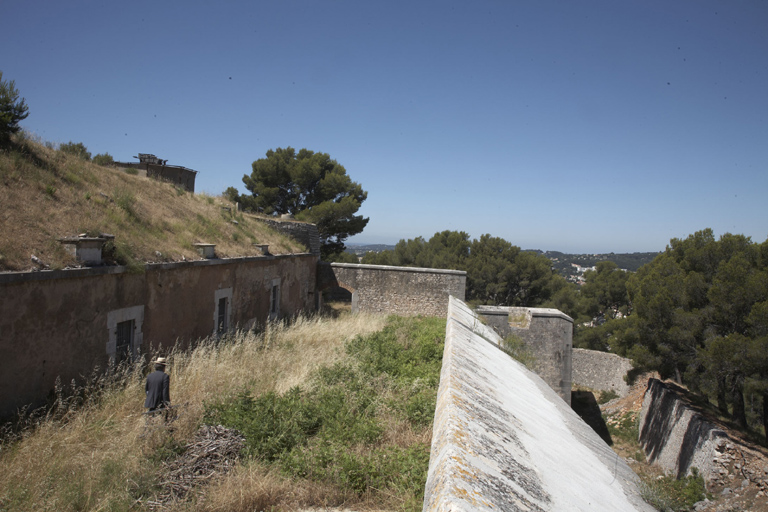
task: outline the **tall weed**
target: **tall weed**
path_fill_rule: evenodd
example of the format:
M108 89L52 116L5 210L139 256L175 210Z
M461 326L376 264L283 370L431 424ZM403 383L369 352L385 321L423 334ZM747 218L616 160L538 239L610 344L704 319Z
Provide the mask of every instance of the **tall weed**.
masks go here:
M337 489L336 493L358 501L373 501L386 506L411 510L420 509L428 466L430 444L428 440L433 416L443 348L445 321L438 318L403 318L392 316L381 331L353 338L345 346L346 358L318 368L303 386L297 386L281 394L270 392L257 396L244 390L230 399L211 402L206 407L204 422L220 423L239 430L245 435L250 456L259 461L275 466L287 477L305 479ZM420 439L400 437L397 432L414 429L426 432Z

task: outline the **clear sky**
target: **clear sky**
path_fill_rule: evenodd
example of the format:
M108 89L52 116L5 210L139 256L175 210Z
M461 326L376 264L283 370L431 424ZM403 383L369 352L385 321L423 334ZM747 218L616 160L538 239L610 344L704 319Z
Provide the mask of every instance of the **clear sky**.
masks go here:
M474 239L487 232L523 248L575 252L662 251L671 238L683 238L701 229L746 234L758 243L768 239L768 6L766 0L607 0L345 1L53 1L1 0L0 5L0 67L6 80L13 79L31 109L23 126L51 143L83 142L93 154L108 152L117 160L130 161L141 151L199 171L196 191L218 194L231 185L245 192L241 178L268 149L291 146L331 154L369 194L359 213L371 218L366 230L348 243L390 243L447 230L466 231Z

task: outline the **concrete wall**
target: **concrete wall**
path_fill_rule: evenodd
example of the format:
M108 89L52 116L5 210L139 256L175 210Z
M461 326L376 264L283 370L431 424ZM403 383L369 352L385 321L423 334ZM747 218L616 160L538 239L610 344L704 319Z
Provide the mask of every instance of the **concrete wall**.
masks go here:
M545 382L498 348L501 338L487 326L462 302L452 298L449 306L445 348L433 429L431 453L423 511L587 511L592 512L653 511L639 496L637 475L570 408Z
M216 329L218 308L222 298L227 301L226 318L228 326L250 327L271 317L284 317L315 308L317 256L305 255L271 256L147 265L144 273L136 274L126 273L123 267L106 267L45 272L13 273L0 274L0 414L8 414L19 406L44 399L54 385L57 375L65 382L91 372L97 366L104 368L115 354L115 325L124 320L136 320L135 339L137 351L146 352L151 347L169 347L178 341L182 343L212 334ZM274 285L278 287L277 304L271 303Z
M323 287L337 286L352 292L352 311L361 311L408 315L445 316L450 295L464 299L466 284L466 271L373 265L331 263L333 278L325 280Z
M648 461L658 465L678 478L682 478L691 472L691 468L696 467L707 482L718 476L718 456L729 440L725 432L706 420L683 397L684 390L670 383L664 383L656 379L649 379L639 420L640 428L639 437Z
M585 349L573 348L572 353L572 380L574 384L586 387L595 390L612 391L623 397L628 394L630 387L624 379L633 366L630 360L615 354Z
M495 331L503 338L509 335L518 336L532 353L535 360L534 371L541 377L570 405L571 402L572 362L572 342L573 320L558 310L547 308L530 308L487 306L478 306L476 310Z

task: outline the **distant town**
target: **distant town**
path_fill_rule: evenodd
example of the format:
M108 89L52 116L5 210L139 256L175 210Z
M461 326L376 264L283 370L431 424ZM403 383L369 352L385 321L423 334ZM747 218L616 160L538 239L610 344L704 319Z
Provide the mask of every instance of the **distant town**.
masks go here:
M590 254L571 254L554 251L528 250L545 256L550 259L555 270L569 281L579 284L584 284L584 273L589 270L595 270L595 265L602 261L613 261L620 269L631 272L635 272L643 265L650 262L661 253L657 252L625 253ZM380 252L394 249L396 245L378 244L359 244L347 243L346 252L354 254L360 259L368 252Z

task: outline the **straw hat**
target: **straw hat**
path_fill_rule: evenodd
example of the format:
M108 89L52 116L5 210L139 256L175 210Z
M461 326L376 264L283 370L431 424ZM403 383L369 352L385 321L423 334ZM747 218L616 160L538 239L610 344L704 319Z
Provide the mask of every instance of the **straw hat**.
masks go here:
M167 359L163 357L158 357L154 362L154 364L166 366L167 364Z

